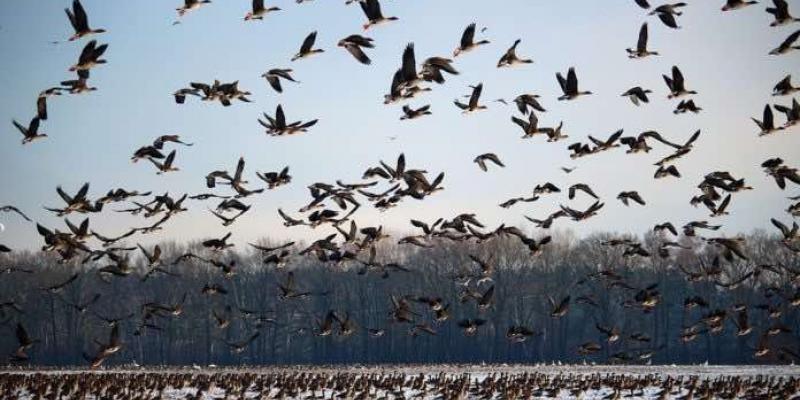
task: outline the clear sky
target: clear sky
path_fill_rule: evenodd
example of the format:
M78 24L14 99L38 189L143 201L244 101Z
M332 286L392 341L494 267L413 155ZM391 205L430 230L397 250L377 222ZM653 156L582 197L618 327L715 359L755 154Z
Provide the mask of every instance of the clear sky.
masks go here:
M588 182L607 204L598 217L579 224L562 219L555 225L582 234L599 230L640 233L665 220L678 224L708 217L708 211L688 204L704 174L726 169L757 189L734 195L729 216L720 219L726 235L769 226L770 216L788 220L786 196L800 194L796 185L783 193L758 167L763 160L778 155L795 167L800 166L800 128L760 139L750 117L759 117L766 102L791 103L791 97L771 98L772 85L791 72L800 84L800 51L777 57L766 55L800 25L772 28L764 3L726 14L719 11L724 1L689 1L678 30L670 30L631 1L455 0L384 0L383 13L401 19L366 32L375 40L371 66L360 65L336 42L347 35L361 32L365 17L357 5L345 6L343 0L317 0L300 4L287 0L268 2L284 9L261 21L243 22L249 0L218 0L184 17L182 25L172 26L180 0L83 0L92 27L109 30L95 39L108 45L107 64L92 70L91 84L100 89L90 94L49 99L49 119L40 127L50 138L23 147L11 119L27 123L35 113L35 98L40 91L72 76L68 71L87 41L52 44L73 34L64 10L71 1L4 0L0 4L0 116L5 128L0 136L0 204L15 204L46 226L64 228L64 223L41 207L63 205L54 188L59 184L72 194L86 181L91 182L90 197L96 198L115 187L175 194L206 192L203 176L214 169L234 169L238 157L245 156L249 181L256 182L255 171L276 171L288 164L293 179L292 184L245 200L255 208L232 227L237 244L263 236L310 239L325 234L302 227L284 229L275 209L295 212L310 199L305 187L313 182L358 181L366 168L405 152L410 167L446 172L445 190L422 202L408 200L385 214L364 206L355 218L360 225L380 224L405 232L410 217L427 220L473 211L492 228L502 222L533 230L522 215L543 218L567 201L565 194L502 210L497 204L511 197L528 195L537 183L552 181L565 190L571 183ZM406 43L415 42L417 59L451 55L465 26L474 20L492 43L456 59L455 66L461 73L410 105L432 104L433 115L416 121L399 121L400 107L381 104ZM649 155L626 155L622 148L574 161L569 159L566 145L587 136L605 137L622 127L627 135L655 129L671 140L682 141L697 129L704 131L691 154L677 163L682 179L653 180L654 162L670 151L656 144ZM552 126L563 120L570 139L553 144L540 137L525 141L509 119L517 111L492 100L525 92L539 93L548 112L539 115L541 125ZM190 99L183 105L174 104L171 93L193 81L215 80L240 81L240 87L253 92L254 104L236 103L230 107ZM192 211L172 219L163 233L133 240L198 239L221 235L227 231L206 209L216 203L187 202ZM158 176L149 162L130 163L132 151L167 133L178 133L196 146L178 149L176 164L182 171ZM290 120L320 118L320 123L305 134L292 137L267 137L256 120L264 110L272 114L280 102ZM675 64L681 68L702 112L675 116L662 77ZM0 242L16 249L41 246L35 227L10 214L0 214L4 227ZM573 102L561 103L555 73L576 66L581 87L596 94ZM111 237L145 222L122 214L106 212L91 216L92 228ZM464 117L451 101L483 81L486 111ZM662 56L629 61L624 48L634 47L642 22L650 22L650 47ZM283 95L273 92L259 76L269 68L290 67L301 84L285 83ZM496 69L496 62L517 37L522 39L517 54L535 59L534 64L512 69ZM305 35L317 29L317 44L325 54L290 63ZM650 104L637 108L619 94L638 84L654 91ZM484 152L496 152L508 167L481 172L471 159ZM615 197L622 190L638 190L649 204L625 208ZM568 203L577 208L589 206L590 200L584 197ZM578 166L576 172L565 176L560 166ZM789 9L800 15L800 3L791 0Z

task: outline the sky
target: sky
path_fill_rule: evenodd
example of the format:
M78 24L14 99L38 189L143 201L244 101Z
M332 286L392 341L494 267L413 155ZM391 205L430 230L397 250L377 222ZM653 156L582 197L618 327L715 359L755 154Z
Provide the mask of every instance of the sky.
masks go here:
M718 218L724 236L769 227L771 216L788 221L786 197L800 194L797 185L782 192L758 166L762 161L778 155L796 168L800 157L800 127L760 139L750 117L760 118L765 103L790 104L791 97L772 98L772 87L787 74L794 73L800 83L800 51L777 57L766 55L800 25L772 28L764 3L726 14L720 11L723 1L689 1L678 30L670 30L631 1L437 0L382 0L383 13L400 20L362 32L366 19L357 4L346 6L343 0L316 0L300 4L287 0L267 2L283 9L259 21L242 21L251 4L248 0L216 0L172 25L182 1L150 0L125 1L83 0L91 26L109 31L93 38L110 45L104 57L109 63L93 69L90 84L100 89L90 94L49 98L49 119L39 128L50 137L24 147L11 119L27 124L34 115L37 93L73 76L67 71L89 39L60 44L73 33L63 10L71 1L0 1L0 119L5 127L0 137L0 204L14 204L46 227L67 229L62 221L42 206L62 206L56 185L74 194L84 182L91 182L90 198L98 198L114 187L179 196L206 192L204 175L219 168L233 171L240 155L247 161L246 176L256 186L255 171L277 171L289 165L292 184L244 200L255 207L228 230L206 210L217 202L187 201L190 212L174 217L160 234L135 237L132 242L200 240L234 231L233 242L242 243L264 237L307 240L322 237L330 228L284 227L275 210L280 207L292 214L310 200L306 187L314 182L359 181L365 169L404 153L410 167L445 173L444 190L420 202L408 200L388 212L379 212L366 205L354 216L359 225L383 225L394 232L410 232L409 218L432 220L472 211L490 228L505 222L541 236L522 216L544 218L563 204L586 209L592 202L586 195L568 202L565 192L503 210L497 205L511 197L529 196L535 184L551 181L564 190L573 183L588 183L607 204L597 217L578 224L561 218L555 226L583 235L597 231L642 233L664 220L680 225L691 220L708 219L708 210L688 205L705 173L724 169L745 180L756 190L734 194L729 216ZM417 62L431 56L451 56L466 25L475 21L491 44L455 59L454 65L461 73L409 103L414 107L431 104L433 115L415 121L400 121L400 105L385 106L382 101L407 43L415 43ZM670 150L656 144L650 154L627 155L622 148L573 161L565 147L590 135L604 138L620 128L629 136L652 129L680 143L698 129L703 130L693 152L677 163L681 179L654 180L655 162ZM563 120L567 140L548 144L542 136L523 141L520 129L509 121L516 109L491 100L512 99L520 93L537 93L547 112L539 114L540 125L552 126ZM171 93L193 81L209 82L239 80L240 88L251 91L253 103L236 103L230 107L190 98L184 105L175 105ZM158 176L150 162L130 163L132 152L162 134L176 134L196 145L177 149L176 165L182 170ZM268 137L257 121L263 111L271 114L282 103L289 120L321 120L308 133L290 137ZM702 113L676 115L662 76L675 64L680 67ZM43 244L34 227L12 214L0 214L0 242L12 248L38 248ZM91 215L91 228L109 237L154 222L107 211ZM373 37L377 48L368 50L373 65L361 65L335 43L354 32ZM557 102L560 92L554 73L576 67L581 88L596 94L570 102ZM481 81L484 85L482 100L489 110L465 116L451 102ZM661 56L629 61L625 49L634 46L643 21L650 23L650 48ZM292 68L299 84L285 83L282 95L274 92L260 75L270 68ZM535 59L533 64L510 69L495 68L500 55L519 37L518 55ZM321 55L290 63L306 35L316 30ZM638 107L619 95L635 85L653 90L650 104ZM476 155L494 151L507 166L483 172L472 161ZM638 190L648 205L625 207L615 197L620 191ZM800 2L790 1L790 10L800 15ZM561 166L578 167L571 175L563 174Z

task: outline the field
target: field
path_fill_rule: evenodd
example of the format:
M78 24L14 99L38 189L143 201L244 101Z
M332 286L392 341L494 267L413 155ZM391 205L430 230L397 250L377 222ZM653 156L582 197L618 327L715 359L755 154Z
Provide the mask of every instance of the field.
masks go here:
M361 398L366 399L487 399L526 398L587 399L726 398L792 398L800 394L800 366L717 366L701 365L679 366L549 365L468 365L388 366L352 366L333 367L239 368L223 367L157 368L125 367L94 371L72 369L34 370L17 369L0 372L0 393L4 399L34 399L33 393L61 393L63 399L143 398L148 399L309 399Z

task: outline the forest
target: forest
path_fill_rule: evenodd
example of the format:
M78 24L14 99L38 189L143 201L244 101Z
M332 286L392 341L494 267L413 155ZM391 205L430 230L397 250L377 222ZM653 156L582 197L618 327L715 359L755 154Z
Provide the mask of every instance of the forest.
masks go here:
M264 263L261 251L243 244L214 253L197 244L161 243L163 266L147 275L147 262L138 248L125 253L134 269L127 275L103 273L103 262L60 261L51 253L18 251L0 256L0 331L0 351L12 355L17 344L13 328L22 320L31 339L39 341L28 350L28 363L36 365L86 365L116 325L122 347L104 365L260 365L426 363L522 363L557 362L683 364L708 362L715 364L790 363L800 351L797 284L800 274L797 255L785 246L778 237L758 230L744 236L747 259L729 256L701 238L684 236L664 255L664 234L651 232L641 237L604 233L580 238L567 231L554 233L550 244L536 257L517 238L498 236L485 241L433 239L434 247L423 248L385 239L377 243L374 261L361 254L354 260L323 262L312 256L293 255L284 266ZM495 265L489 276L473 258ZM619 243L642 243L636 255ZM52 288L77 274L77 278L57 290ZM279 241L263 239L259 245L281 245ZM405 310L407 319L398 318L398 309Z

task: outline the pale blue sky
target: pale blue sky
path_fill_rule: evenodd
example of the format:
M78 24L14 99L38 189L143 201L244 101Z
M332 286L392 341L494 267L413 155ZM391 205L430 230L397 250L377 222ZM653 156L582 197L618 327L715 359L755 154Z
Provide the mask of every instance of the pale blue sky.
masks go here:
M734 195L730 216L720 219L727 234L768 226L770 216L788 220L786 196L800 193L795 186L782 193L757 166L768 157L781 156L792 166L800 166L800 128L761 139L749 117L759 117L766 102L790 103L792 98L771 98L771 87L787 73L794 73L800 83L800 52L774 58L766 54L800 25L772 29L762 4L731 13L719 12L723 1L691 1L679 23L684 29L670 30L631 1L453 0L383 0L383 12L401 20L366 32L375 40L371 67L358 64L346 51L335 46L339 39L360 31L365 18L357 5L345 6L343 0L318 0L300 5L288 0L269 2L284 9L259 22L243 22L250 0L218 0L186 16L179 26L171 26L179 0L84 0L91 26L109 31L94 38L109 45L106 64L92 71L91 83L100 90L87 95L50 98L48 119L40 129L51 137L23 148L11 118L27 123L34 114L37 93L65 79L87 39L54 45L72 34L64 9L72 2L7 0L0 3L0 119L6 128L0 138L0 204L15 204L48 227L65 227L41 206L60 206L56 185L74 193L85 180L91 182L90 197L97 198L113 187L179 194L205 192L203 176L213 169L233 169L239 156L245 156L249 181L256 182L255 171L275 171L290 165L293 184L247 200L256 207L232 227L237 244L260 237L313 238L326 233L301 228L284 229L275 211L279 206L292 213L308 201L306 186L314 182L357 181L366 168L404 152L410 166L446 172L445 190L422 202L409 200L385 214L364 206L355 217L360 225L381 224L406 232L409 218L427 219L473 211L492 228L502 222L532 229L521 216L543 217L567 202L565 194L503 210L496 205L509 198L528 194L537 183L552 181L564 189L573 183L588 182L607 204L599 216L579 225L562 219L555 226L583 233L600 230L640 233L667 219L677 224L707 217L707 210L687 204L705 173L724 169L746 179L757 190ZM411 105L432 104L433 116L410 122L399 122L400 107L381 104L406 43L415 42L417 59L451 55L466 24L476 21L492 44L456 59L455 66L461 73ZM627 155L620 149L572 162L565 146L590 134L603 138L622 127L628 135L652 129L680 142L697 129L704 130L694 151L678 164L682 179L654 181L654 162L669 151L661 145L648 155ZM509 119L516 110L490 101L500 97L509 99L523 92L537 92L548 112L539 116L542 125L549 126L564 120L569 139L552 145L540 137L524 141ZM215 80L239 80L242 88L253 92L253 104L237 103L229 107L189 99L183 107L175 104L170 93L192 81ZM140 238L145 243L168 239L198 239L227 232L205 209L213 203L188 202L191 212L173 219L161 234ZM129 163L133 150L166 133L179 133L195 147L178 149L179 172L157 177L149 162ZM282 102L289 119L321 119L309 133L293 137L268 138L256 121L262 111L272 112ZM661 75L679 64L703 113L674 116ZM6 227L0 242L13 248L41 246L34 227L7 213L0 220ZM570 103L556 102L559 92L554 73L576 66L582 88L596 94ZM144 226L143 220L106 212L92 216L92 228L114 236L130 226ZM463 117L451 101L482 81L487 112ZM634 46L643 21L650 22L650 47L663 55L640 61L628 60L624 48ZM274 67L292 67L300 85L285 83L283 95L273 92L259 75ZM513 69L495 69L498 58L519 37L518 55L534 58L535 64ZM289 62L305 36L318 29L317 46L327 51L311 59ZM650 104L637 108L619 94L638 84L654 91ZM495 151L508 167L484 173L471 161L477 154ZM619 191L636 189L648 202L648 206L626 208L615 198ZM591 203L583 197L569 204L581 209ZM579 166L572 175L562 174L560 166ZM790 0L790 10L800 15L800 3Z

